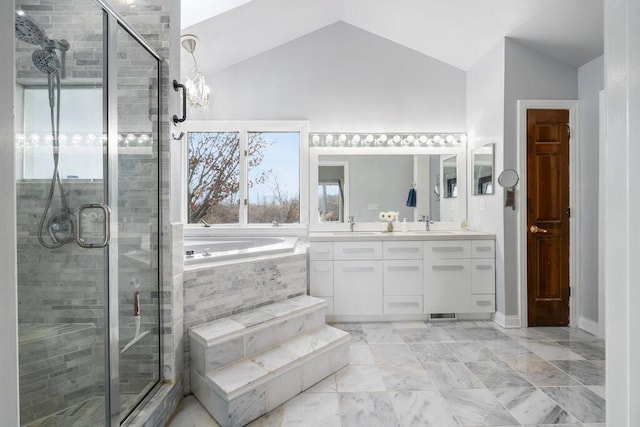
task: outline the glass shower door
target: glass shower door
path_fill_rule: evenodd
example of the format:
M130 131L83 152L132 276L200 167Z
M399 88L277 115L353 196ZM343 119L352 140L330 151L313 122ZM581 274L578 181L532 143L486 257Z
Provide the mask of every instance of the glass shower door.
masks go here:
M118 287L119 360L118 365L119 408L121 421L131 412L160 379L159 280L159 116L158 94L159 70L159 60L151 54L122 27L118 26L116 33L117 43L117 121L118 137L116 182L112 184L117 187Z

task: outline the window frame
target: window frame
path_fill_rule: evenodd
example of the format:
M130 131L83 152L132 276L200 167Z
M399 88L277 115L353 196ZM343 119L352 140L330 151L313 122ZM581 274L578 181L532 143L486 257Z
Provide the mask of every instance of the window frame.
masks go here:
M274 233L281 235L287 232L306 231L308 227L309 209L309 151L308 147L309 121L284 121L278 120L260 121L229 121L207 120L191 120L184 123L181 130L185 132L182 148L182 184L183 194L181 198L182 208L182 221L185 231L185 235L238 234L255 231L269 234ZM248 223L248 207L244 201L248 199L248 164L245 152L248 142L248 134L254 132L296 132L300 134L299 151L299 177L300 223L279 224L276 228L271 224ZM228 224L213 224L209 227L205 227L201 224L188 223L188 197L189 193L187 177L188 173L188 134L196 132L237 132L240 140L240 185L238 196L240 200L239 213L239 222Z

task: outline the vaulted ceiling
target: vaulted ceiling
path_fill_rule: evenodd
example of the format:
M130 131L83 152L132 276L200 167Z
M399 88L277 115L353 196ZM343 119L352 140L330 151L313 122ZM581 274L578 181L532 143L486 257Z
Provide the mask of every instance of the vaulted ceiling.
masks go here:
M466 71L504 37L510 37L555 59L574 66L580 66L603 53L603 0L214 0L182 0L182 34L191 33L200 37L196 53L199 64L205 73L215 72L339 21L343 21Z

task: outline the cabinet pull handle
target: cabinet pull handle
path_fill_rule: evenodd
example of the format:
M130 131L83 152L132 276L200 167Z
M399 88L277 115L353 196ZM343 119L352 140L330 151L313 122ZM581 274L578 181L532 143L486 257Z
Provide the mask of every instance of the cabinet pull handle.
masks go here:
M481 306L488 306L493 304L494 303L490 300L478 300L477 302L476 300L476 305Z
M460 271L464 270L464 266L462 265L434 265L433 267L432 265L432 270L437 271Z
M413 301L415 302L389 302L386 304L390 307L394 306L398 307L407 306L418 306L421 304L417 301Z
M374 248L343 248L343 253L367 253L374 252Z
M434 252L463 252L465 248L461 247L433 247L432 250Z
M375 270L374 267L344 267L341 269L345 272L371 272Z
M477 265L476 268L478 270L492 270L492 266L490 265Z
M421 267L417 266L388 266L387 269L389 271L419 271Z
M478 246L477 248L476 246L476 251L480 252L491 251L492 249L492 247L490 246Z
M419 248L415 247L389 247L391 248L387 248L388 252L419 252Z
M330 250L328 249L312 249L313 253L320 254L326 254L330 252Z

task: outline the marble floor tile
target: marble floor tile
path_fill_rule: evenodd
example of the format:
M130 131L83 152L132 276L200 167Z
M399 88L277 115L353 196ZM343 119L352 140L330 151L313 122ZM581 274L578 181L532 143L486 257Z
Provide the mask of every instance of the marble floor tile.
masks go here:
M443 329L437 328L427 328L425 329L414 329L398 330L399 333L407 344L437 343L441 343L447 336L443 331Z
M436 427L455 427L459 426L458 422L451 412L446 402L438 392L434 391L402 391L389 393L394 410L400 425L404 427L409 427L422 426L427 427L431 426Z
M375 361L377 365L404 366L410 365L419 366L418 361L414 353L410 351L408 346L404 344L374 345L369 345Z
M368 392L387 391L377 366L348 366L335 373L336 377L337 391L341 393L346 392Z
M603 423L606 421L605 410L605 400L587 388L582 386L576 387L543 387L540 389L544 392L561 406L577 418L580 422L587 423Z
M605 360L605 345L604 341L600 340L601 341L559 341L558 344L568 348L581 356L585 359L590 360Z
M411 391L434 390L437 389L430 380L423 368L420 366L408 366L404 367L390 366L380 366L379 369L380 374L387 390L392 391Z
M490 391L486 389L478 389L474 390L457 390L443 391L442 394L454 415L463 426L505 426L518 425L519 423L502 405Z
M350 365L375 365L376 363L370 348L369 345L365 344L358 343L356 344L351 344L349 348L350 360Z
M523 356L512 358L504 358L513 368L522 375L535 386L571 386L580 385L575 380L548 362L543 360L537 360Z
M499 357L517 356L529 354L532 355L534 354L530 349L526 347L520 342L513 340L497 340L490 342L483 342L483 344L495 354Z
M392 322L393 327L396 329L425 329L427 328L427 324L423 321L407 321L403 322Z
M435 363L458 362L459 360L444 343L429 343L427 344L409 344L409 350L414 354L416 358L421 364L428 363Z
M167 427L219 427L219 425L197 400L192 394L183 399L178 411L168 424Z
M446 363L424 364L423 366L428 377L439 390L465 389L480 388L484 388L484 386L478 378L460 362L454 363Z
M363 331L362 324L360 323L352 322L346 323L348 322L342 322L338 323L328 323L330 327L331 326L351 333L354 332L358 332L362 333Z
M535 330L532 328L513 328L511 329L503 329L502 332L506 335L510 337L515 340L522 341L548 341L552 339Z
M251 422L246 426L251 427L278 427L282 426L284 415L284 407L285 406L281 405Z
M584 358L578 354L563 346L552 341L531 341L527 342L523 342L523 345L542 358L546 360L583 360Z
M604 399L606 399L606 386L604 385L595 385L593 386L586 386L588 389L592 391L599 396Z
M503 333L502 331L492 328L479 327L475 326L476 327L465 329L468 336L475 340L482 341L510 340L510 337Z
M399 427L400 425L395 415L389 394L385 393L360 392L358 393L339 393L342 426L387 427Z
M390 330L395 329L392 323L393 322L364 322L360 323L362 329L365 333L369 331L378 330Z
M504 362L493 362L471 362L465 364L470 371L488 388L511 387L525 387L533 385L521 375Z
M377 329L365 329L364 332L365 337L368 344L403 344L405 343L401 335L394 329L386 329L381 328Z
M599 338L587 332L577 328L561 327L535 327L534 330L556 341L598 341Z
M605 385L605 367L591 361L583 360L557 360L550 362L553 364L564 372L576 379L581 383L585 385Z
M561 407L546 394L539 389L533 387L517 388L504 388L491 390L496 397L502 404L518 421L524 425L535 424L573 424L578 423L578 420Z
M284 412L281 427L298 427L302 426L319 427L324 427L341 426L339 396L340 395L333 393L314 394L310 393L302 393L284 404Z
M500 360L497 356L484 345L477 342L473 342L469 343L449 343L445 345L463 362L488 362L492 361L499 362Z

